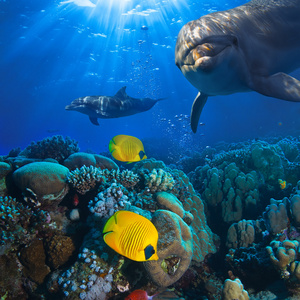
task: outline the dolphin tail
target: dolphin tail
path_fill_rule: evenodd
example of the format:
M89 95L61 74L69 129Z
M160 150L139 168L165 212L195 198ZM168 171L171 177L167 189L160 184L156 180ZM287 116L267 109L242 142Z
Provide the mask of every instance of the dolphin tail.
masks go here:
M166 100L168 98L166 97L162 98L156 99L157 102L160 101Z
M201 113L206 102L208 97L206 94L199 92L196 97L193 103L191 111L191 116L190 120L191 124L191 128L194 133L196 133L200 117Z
M268 77L256 76L252 79L252 83L248 86L255 91L266 96L272 97L288 101L296 102L300 102L300 81L284 73L280 72Z

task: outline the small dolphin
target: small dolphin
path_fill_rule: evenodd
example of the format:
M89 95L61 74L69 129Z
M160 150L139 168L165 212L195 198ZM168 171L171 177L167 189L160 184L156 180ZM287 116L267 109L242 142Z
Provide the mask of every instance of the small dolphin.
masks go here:
M240 92L255 91L263 95L289 101L300 102L300 81L286 74L300 67L300 0L253 0L245 4L235 8L206 15L183 26L178 36L175 49L175 63L191 84L197 88L199 92L194 101L191 113L191 129L196 133L199 118L208 96L225 95Z
M64 108L67 110L72 110L80 112L89 116L91 122L95 125L99 125L97 118L107 119L108 118L117 118L127 116L146 111L150 109L159 101L166 98L161 98L156 100L148 98L132 98L126 94L126 86L124 86L113 96L91 96L81 97L76 99L69 105Z

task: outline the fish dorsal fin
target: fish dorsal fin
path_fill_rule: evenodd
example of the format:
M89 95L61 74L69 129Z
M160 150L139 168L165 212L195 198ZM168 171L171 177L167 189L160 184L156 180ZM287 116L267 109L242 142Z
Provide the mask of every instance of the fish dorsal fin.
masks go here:
M127 98L128 96L126 93L126 86L122 87L115 95L116 98L122 98L120 99L124 98Z

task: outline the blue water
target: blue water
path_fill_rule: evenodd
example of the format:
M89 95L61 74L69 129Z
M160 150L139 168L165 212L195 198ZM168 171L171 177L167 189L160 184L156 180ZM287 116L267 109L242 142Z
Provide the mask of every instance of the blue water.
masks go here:
M197 91L184 77L174 63L174 49L178 32L185 23L213 11L228 9L244 3L244 1L189 1L153 0L143 1L99 0L97 6L93 0L51 1L0 0L0 70L1 74L0 89L1 96L0 117L0 155L6 155L12 148L19 147L24 148L32 142L54 135L68 136L78 141L82 152L88 149L98 152L107 151L109 140L117 134L126 134L135 136L144 141L147 155L151 157L151 153L147 153L147 142L157 146L158 151L167 152L172 148L178 147L178 151L185 150L193 151L223 141L230 142L275 135L299 134L300 122L300 105L262 96L255 92L210 98L205 107L200 121L206 124L199 127L197 134L192 134L188 121L184 116L189 116L192 103ZM100 126L93 126L86 115L72 111L67 111L63 108L76 98L89 95L113 95L123 86L127 86L127 94L133 97L149 97L154 98L167 97L166 101L159 102L149 111L129 117L107 120L99 119ZM299 69L294 75L298 79L300 75ZM147 25L148 30L140 29Z

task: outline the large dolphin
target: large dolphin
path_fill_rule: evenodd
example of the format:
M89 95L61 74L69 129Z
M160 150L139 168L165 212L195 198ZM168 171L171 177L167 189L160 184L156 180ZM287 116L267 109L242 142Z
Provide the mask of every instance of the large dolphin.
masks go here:
M175 63L191 84L197 88L199 92L194 101L191 113L191 129L196 132L201 112L209 96L226 95L238 92L254 91L267 96L289 101L300 102L300 81L286 74L300 67L300 0L254 0L235 8L206 15L183 26L178 36L175 51Z
M159 101L165 99L165 98L158 99L156 100L148 98L132 98L126 94L126 86L124 86L113 96L91 96L81 97L76 99L69 105L64 108L67 110L72 110L80 112L89 116L91 122L95 125L99 125L97 118L107 119L108 118L117 118L127 116L146 111L150 109Z

